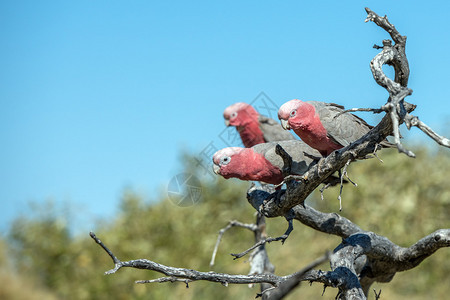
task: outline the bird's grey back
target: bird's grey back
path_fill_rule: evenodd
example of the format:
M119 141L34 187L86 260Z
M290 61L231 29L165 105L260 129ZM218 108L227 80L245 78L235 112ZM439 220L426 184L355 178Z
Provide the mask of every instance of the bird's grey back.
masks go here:
M357 140L369 131L372 127L361 118L348 112L344 114L344 107L334 103L327 103L315 101L307 101L315 107L316 112L319 116L322 123L327 132L328 137L344 147Z
M300 175L304 173L309 167L309 166L317 161L322 157L320 153L303 142L299 140L289 140L287 141L282 141L259 144L252 147L254 151L261 154L269 161L274 165L281 169L284 167L284 163L282 157L275 153L275 148L278 143L292 158L293 162L291 169L291 173Z

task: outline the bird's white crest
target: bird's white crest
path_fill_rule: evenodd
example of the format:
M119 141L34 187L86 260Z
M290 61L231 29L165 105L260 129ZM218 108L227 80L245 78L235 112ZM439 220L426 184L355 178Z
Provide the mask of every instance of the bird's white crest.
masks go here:
M281 119L287 120L289 117L291 111L298 108L303 103L302 101L297 99L293 99L283 104L279 109L278 113L278 117L281 121Z
M238 147L227 147L229 148L225 148L218 151L213 155L213 162L216 164L218 164L224 156L225 157L230 157L241 152L241 151L245 149L246 148Z
M229 119L231 115L235 112L237 112L250 106L249 104L241 102L238 102L229 106L225 109L223 114L226 119Z

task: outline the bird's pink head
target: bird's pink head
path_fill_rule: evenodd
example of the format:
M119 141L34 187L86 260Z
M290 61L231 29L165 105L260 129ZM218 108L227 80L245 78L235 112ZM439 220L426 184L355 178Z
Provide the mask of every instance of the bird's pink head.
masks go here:
M259 115L257 111L250 105L242 102L239 102L229 106L225 109L223 114L225 121L226 126L244 126L248 123L258 121L258 117Z
M306 102L297 99L293 99L283 104L280 108L278 112L278 118L280 119L282 127L287 130L291 128L295 130L300 127L304 119L308 118L313 116L315 112L314 106Z
M237 178L243 180L250 180L261 181L273 184L278 184L283 181L282 171L265 158L261 153L255 152L253 148L228 147L218 151L214 154L213 159L214 164L213 169L215 173L220 175L226 179L233 178Z
M225 178L233 177L233 169L235 169L236 165L239 165L239 156L242 152L246 150L246 148L238 147L229 147L220 150L216 152L213 156L213 169L215 173L221 175Z

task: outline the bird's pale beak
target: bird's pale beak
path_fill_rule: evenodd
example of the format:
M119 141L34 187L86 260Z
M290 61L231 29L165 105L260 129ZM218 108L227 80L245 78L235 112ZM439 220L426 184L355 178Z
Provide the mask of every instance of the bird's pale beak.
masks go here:
M214 164L213 166L213 170L215 174L219 174L220 176L219 170L220 172L220 167L218 165Z
M283 129L288 130L290 129L290 127L287 120L281 119L280 118L281 123L281 127L282 125Z
M230 121L228 119L224 119L226 120L224 121L226 126L228 126L226 127L230 126Z

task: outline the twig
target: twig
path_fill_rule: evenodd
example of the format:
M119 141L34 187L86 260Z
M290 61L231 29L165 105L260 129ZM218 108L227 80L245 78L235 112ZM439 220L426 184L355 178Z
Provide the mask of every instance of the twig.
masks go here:
M431 129L431 128L421 121L417 118L419 117L408 114L405 117L405 123L408 129L409 129L413 126L417 127L434 140L440 145L446 147L450 147L450 139L449 139L445 137L441 136Z
M290 278L294 278L299 279L306 273L324 262L330 259L331 255L331 253L330 251L326 251L324 255L318 258L300 270L296 272L292 275L288 276Z
M324 294L327 287L326 283L325 285L324 283L323 290L321 296L323 297Z
M190 288L188 284L193 281L192 280L179 278L173 277L161 277L161 278L150 280L138 280L134 282L137 284L155 283L176 282L183 282L186 284L186 288Z
M119 269L121 268L123 263L111 252L95 234L95 233L91 231L90 234L91 238L104 249L104 250L111 258L112 259L115 266L112 270L105 272L105 274L109 274L114 273Z
M373 112L374 114L378 114L383 112L386 111L381 108L376 109L372 108L351 108L353 109L349 109L342 111L344 112L338 113L340 114L348 112L357 112L361 111L368 112Z
M319 189L320 193L321 200L323 201L324 199L324 194L323 196L324 191L330 187L331 185L332 184L328 183L326 184L325 184Z
M389 22L387 16L382 17L378 16L375 12L366 7L365 9L367 13L368 14L366 19L365 20L366 23L370 21L374 22L375 23L389 33L391 37L396 43L405 45L406 41L406 37L401 35L397 30L394 25Z
M278 287L273 287L269 289L264 291L256 297L267 296L267 299L275 300L284 298L288 294L296 288L300 283L300 282L305 280L304 278L305 274L324 262L330 259L331 254L328 250L324 255L309 264L293 274L285 277L287 279L281 283Z
M215 245L210 264L211 268L214 264L216 254L221 240L226 231L233 227L240 227L245 228L250 230L254 233L256 242L258 242L262 239L266 237L265 229L266 225L265 221L265 217L259 213L257 213L256 218L256 224L247 224L236 221L230 221L228 225L224 228L220 230L217 241ZM274 273L274 266L271 264L266 251L263 246L254 250L251 255L250 260L250 268L249 275L269 273ZM261 291L268 289L268 284L261 283ZM250 287L254 284L249 284Z
M411 151L404 148L400 141L399 126L398 116L397 116L395 108L393 104L389 103L391 105L388 105L389 110L389 114L393 125L393 129L394 141L396 143L399 153L403 153L412 158L415 158L415 154Z
M231 221L230 221L228 225L220 230L218 236L212 255L210 263L210 267L211 269L214 265L216 254L218 250L219 245L223 236L226 231L233 227L240 227L248 229L254 232L257 230L257 226L254 224L247 224L239 222L235 220Z
M352 160L348 160L342 171L343 175L347 178L350 183L351 183L356 187L359 185L356 182L352 181L350 177L348 175L347 169Z
M255 298L255 299L258 298L262 297L269 294L269 292L277 288L275 287L272 286L272 287L266 289L261 292L262 293L257 293L256 297Z
M354 112L364 111L365 112L372 112L376 114L377 114L381 113L385 111L383 108L373 109L375 108L351 108L353 109L348 109L340 112L333 117L333 119L334 119L340 116L345 113Z
M349 159L344 166L342 170L343 171L339 170L340 184L340 190L338 198L339 202L339 210L342 211L342 198L341 198L343 187L344 180L343 177L346 176L349 181L355 186L357 186L357 184L350 179L347 172L347 169L350 164L352 160L350 159Z
M254 249L262 245L276 241L281 241L283 245L285 241L289 236L293 229L292 219L288 220L288 228L285 233L281 236L277 237L274 238L270 237L263 239L256 243L251 247L244 251L240 253L231 253L232 256L234 256L234 260L240 258L244 256Z
M339 205L339 211L342 211L342 196L341 198L343 187L343 174L341 170L338 171L338 172L340 180L340 189L338 197Z
M380 158L379 157L377 153L377 150L379 146L379 144L377 144L372 154L382 163L384 163L384 161Z
M381 292L381 288L380 290L377 294L377 292L374 288L373 290L375 294L375 300L379 300L380 298Z

